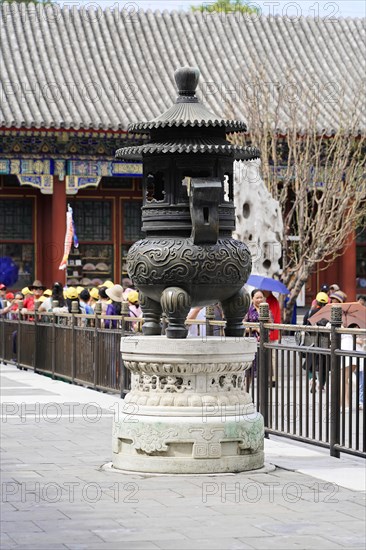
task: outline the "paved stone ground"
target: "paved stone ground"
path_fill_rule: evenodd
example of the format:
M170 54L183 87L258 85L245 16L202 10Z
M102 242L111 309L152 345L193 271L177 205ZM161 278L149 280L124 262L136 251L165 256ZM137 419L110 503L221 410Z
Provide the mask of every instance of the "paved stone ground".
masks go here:
M111 461L111 428L113 415L119 403L115 397L50 379L9 365L1 365L2 418L1 464L2 514L1 549L93 550L134 549L219 549L365 549L365 461L345 456L338 460L330 457L326 451L277 438L265 441L267 472L213 476L175 476L131 475L113 472L104 466Z

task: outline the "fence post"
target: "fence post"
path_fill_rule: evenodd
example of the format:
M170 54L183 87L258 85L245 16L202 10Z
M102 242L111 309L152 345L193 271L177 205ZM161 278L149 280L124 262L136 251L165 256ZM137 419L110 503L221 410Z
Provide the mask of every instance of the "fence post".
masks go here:
M39 339L38 334L39 330L38 329L38 310L41 304L42 303L38 300L34 302L34 332L35 336L34 341L34 352L33 359L34 363L33 368L34 368L34 372L38 372L36 371L37 359L38 343Z
M264 326L265 323L269 323L270 319L269 312L269 305L266 303L261 303L259 307L260 309L259 315L260 331L259 349L258 354L257 371L259 391L258 393L259 405L259 411L262 415L264 419L264 426L268 428L268 407L269 367L268 363L269 351L265 346L269 341L269 329Z
M94 311L95 316L94 331L95 342L94 351L94 387L96 387L99 379L98 373L99 375L99 339L100 319L99 317L102 313L102 305L99 301L95 304Z
M6 355L6 340L5 336L6 324L6 314L4 313L0 315L0 325L3 329L0 329L1 340L0 349L0 358L2 358L5 364L7 360ZM3 303L3 308L5 309L8 303L5 299Z
M76 329L75 331L76 321L75 314L79 312L79 302L77 301L72 301L71 304L72 326L71 324L72 336L72 346L71 369L71 375L72 381L73 383L75 378L76 350Z
M22 314L21 312L24 306L23 300L18 301L18 319L17 330L13 333L12 338L13 339L12 344L14 354L16 357L17 368L19 368L21 356L20 357L21 343L21 336L22 326L23 326L21 322L23 318Z
M122 338L124 337L126 329L126 324L124 319L125 317L129 317L129 302L127 301L122 301L121 311L122 319Z
M340 451L335 449L334 446L340 443L340 375L340 357L334 353L336 350L341 348L341 334L335 332L337 328L341 327L342 321L342 310L341 306L333 305L331 308L331 347L330 345L331 355L330 359L331 363L331 402L330 411L331 415L330 422L330 455L337 458L340 458Z
M56 315L53 310L58 307L59 307L59 301L57 300L52 300L52 347L51 358L52 374L52 378L55 378L56 362Z

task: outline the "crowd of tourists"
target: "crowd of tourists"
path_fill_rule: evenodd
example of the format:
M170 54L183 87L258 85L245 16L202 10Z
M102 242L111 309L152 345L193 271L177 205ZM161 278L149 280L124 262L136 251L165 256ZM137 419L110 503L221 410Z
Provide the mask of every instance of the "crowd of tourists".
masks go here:
M96 312L101 315L100 326L104 328L121 328L121 321L117 318L122 315L130 317L129 330L142 331L142 312L139 302L139 294L129 278L124 278L121 285L108 280L97 287L88 289L84 287L64 287L61 282L55 282L51 288L46 288L39 279L20 291L10 292L4 283L0 283L0 315L12 320L18 319L20 314L29 321L34 321L36 312L39 314L38 320L47 319L47 314L51 313L61 316L70 313L93 316ZM330 327L329 308L324 308L329 304L347 305L347 294L336 284L322 286L312 302L302 321L304 328L302 334L306 334L305 326L314 325L313 317L317 319L316 325L320 327ZM341 335L341 349L350 351L350 356L345 358L344 365L346 373L344 386L345 404L346 410L349 403L349 386L354 372L358 367L359 389L359 402L362 409L364 378L363 368L364 358L357 362L352 359L352 351L366 352L366 339L346 333ZM267 302L269 307L270 323L280 324L282 320L280 303L272 292L255 288L251 293L250 308L242 321L252 323L259 323L260 304ZM310 381L310 391L324 390L327 376L324 366L325 356L313 354L303 354L306 359L303 366L307 370ZM206 307L195 307L190 310L188 318L191 322L188 327L190 336L205 336ZM343 326L349 328L366 328L366 300L362 296L358 301L365 318L365 324L351 323ZM247 373L247 386L249 387L251 378L256 377L257 361L256 356L251 367ZM275 328L269 331L270 343L280 343L281 332ZM272 386L277 385L273 374L276 369L276 350L272 349L271 374ZM213 316L215 320L223 320L224 316L219 303L213 307ZM260 336L258 328L246 329L246 334L255 337L259 342ZM330 346L329 333L321 343L317 342L315 347ZM214 336L221 334L222 327L216 325L213 329ZM93 321L85 321L84 325L93 326Z
M35 311L37 311L41 320L48 312L61 316L66 313L74 313L84 315L92 315L99 313L104 316L120 316L122 312L122 303L125 302L127 307L123 310L125 316L141 319L142 313L139 303L139 293L134 287L132 281L128 278L124 278L121 285L108 280L97 287L89 289L80 286L76 287L64 287L61 282L55 282L51 289L44 286L41 281L35 280L32 285L25 287L20 291L12 292L7 290L6 284L0 283L0 315L13 320L18 319L19 314L30 321L34 320ZM102 319L102 327L107 328L117 328L118 324L117 319ZM140 330L141 322L137 321L130 324L133 330Z
M363 409L364 379L364 358L358 359L352 354L354 351L366 354L366 339L357 334L357 336L349 333L341 333L341 350L351 352L342 359L345 373L342 379L342 400L345 410L349 411L350 386L353 382L353 374L358 371L359 397L359 408ZM320 327L330 328L330 308L322 309L329 304L341 305L346 311L347 295L336 283L331 285L323 285L312 302L310 308L305 314L302 321L303 326L313 325L312 318L316 314L319 319L315 324ZM310 392L324 391L328 373L329 365L326 361L326 356L321 354L303 352L303 368L308 372ZM251 305L244 320L257 323L259 319L260 304L267 301L270 312L270 323L281 323L281 311L278 301L270 292L254 289L251 294ZM320 332L307 334L305 329L297 333L308 338L307 342L300 342L308 348L314 347L330 347L330 331L322 333L320 328ZM358 300L355 310L359 309L359 322L346 323L342 321L342 328L366 328L366 299L361 296ZM273 348L271 362L272 370L270 374L273 386L277 383L273 375L276 367L276 352ZM280 332L276 330L271 330L269 336L271 343L278 342L280 337ZM257 364L256 356L251 368L247 373L248 378L256 376ZM250 332L259 341L259 329L255 329Z
M310 308L306 313L303 320L303 325L308 325L315 324L311 322L312 317L317 318L316 325L320 327L330 327L329 316L324 308L330 304L340 305L343 307L347 306L347 294L336 284L329 285L323 285L313 301ZM326 377L326 366L321 364L325 362L325 357L315 356L312 355L308 367L310 382L310 391L315 392L318 387L319 391L325 391ZM357 370L357 360L350 356L344 358L344 366L345 370L344 383L342 389L344 396L344 407L347 412L349 409L349 387L352 382L353 373ZM352 334L346 333L341 333L341 349L350 352L355 351L364 353L366 350L366 339L358 335L355 338ZM359 322L351 322L345 323L342 319L342 328L353 328L357 329L366 327L366 302L365 297L361 296L358 300L361 313L364 309L364 314L358 317ZM359 360L359 394L360 408L363 409L364 375L364 359ZM330 339L328 335L328 338L324 338L326 347L330 345Z

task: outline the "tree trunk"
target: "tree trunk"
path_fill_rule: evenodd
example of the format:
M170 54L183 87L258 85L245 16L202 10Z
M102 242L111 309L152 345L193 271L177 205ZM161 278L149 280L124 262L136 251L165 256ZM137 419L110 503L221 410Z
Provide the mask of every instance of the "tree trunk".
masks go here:
M289 299L286 304L283 311L283 322L290 325L294 306L297 298L303 286L307 281L311 273L308 265L304 264L296 271L296 274L288 274L288 277L284 273L282 280L285 285L289 288L290 292Z

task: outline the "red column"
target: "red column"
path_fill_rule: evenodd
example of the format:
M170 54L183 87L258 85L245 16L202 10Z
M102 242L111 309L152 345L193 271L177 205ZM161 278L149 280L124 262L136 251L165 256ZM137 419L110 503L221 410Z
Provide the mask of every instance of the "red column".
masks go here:
M356 241L354 231L348 237L345 243L345 246L349 245L346 249L344 253L338 260L339 263L340 277L341 282L340 283L341 288L347 295L347 301L356 301Z
M122 275L121 274L121 238L122 232L121 221L121 212L123 201L122 197L115 197L113 204L113 213L114 217L113 232L114 254L114 266L113 281L118 284L121 284Z
M66 215L67 203L65 185L65 181L60 181L58 177L54 176L53 192L51 210L51 230L50 234L46 240L47 242L46 255L49 266L49 272L51 276L51 284L56 281L60 281L64 285L66 281L66 271L58 269L63 256L66 225Z

